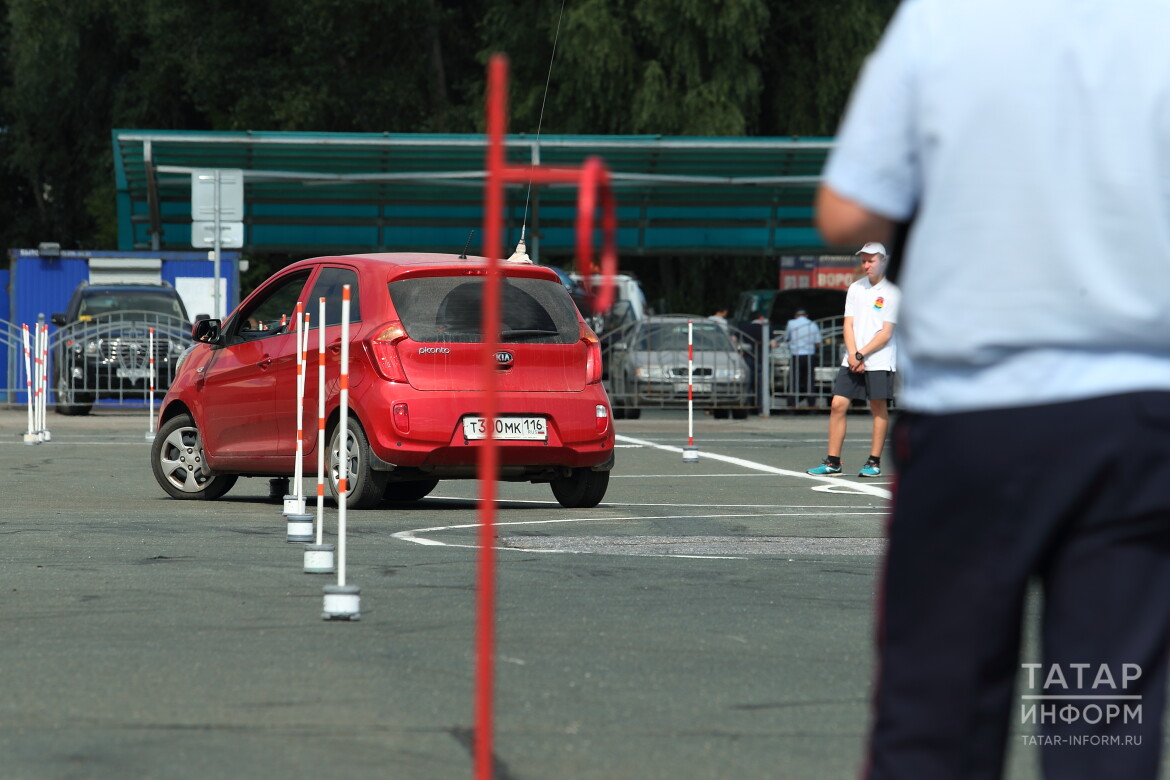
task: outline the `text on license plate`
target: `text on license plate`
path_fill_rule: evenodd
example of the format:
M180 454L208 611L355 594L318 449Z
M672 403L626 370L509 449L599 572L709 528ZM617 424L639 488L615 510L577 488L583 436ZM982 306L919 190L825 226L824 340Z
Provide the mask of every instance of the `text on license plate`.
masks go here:
M547 420L543 417L513 417L499 417L495 419L493 438L503 440L547 440ZM463 434L466 439L485 439L487 435L487 420L482 417L464 417L463 422Z

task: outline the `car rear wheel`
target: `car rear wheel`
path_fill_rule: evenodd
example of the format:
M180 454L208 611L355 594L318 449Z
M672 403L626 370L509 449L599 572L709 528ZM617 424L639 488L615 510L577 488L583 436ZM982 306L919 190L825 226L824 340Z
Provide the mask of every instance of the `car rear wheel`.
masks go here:
M191 417L187 414L180 414L170 419L161 426L152 444L151 460L152 470L159 485L173 498L189 500L215 500L227 493L237 480L237 475L210 475L205 470L205 461L201 436Z
M372 470L373 458L368 439L360 423L353 417L349 417L347 443L347 508L366 509L376 506L384 495L389 474ZM340 426L336 426L331 438L328 453L329 485L331 494L336 501L340 494L338 487L341 431Z
M62 415L69 416L87 415L91 411L93 399L89 394L81 393L74 390L66 377L62 374L58 376L55 383L56 395L55 412Z
M437 485L439 481L438 479L396 482L391 481L386 486L383 501L396 503L417 501L429 494Z
M610 475L609 471L594 471L588 468L574 468L570 476L552 480L551 487L554 496L564 508L593 508L602 501L607 489Z

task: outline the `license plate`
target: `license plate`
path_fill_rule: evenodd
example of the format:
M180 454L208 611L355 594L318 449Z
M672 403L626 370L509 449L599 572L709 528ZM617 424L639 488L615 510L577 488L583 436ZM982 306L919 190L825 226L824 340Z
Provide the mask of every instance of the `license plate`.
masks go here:
M495 419L493 438L501 440L547 440L547 420L543 417L512 417L499 417ZM487 419L480 417L464 417L463 422L463 433L466 440L485 439L487 435Z
M698 394L709 394L711 391L711 387L710 383L693 383L693 393ZM688 391L688 387L687 383L677 383L675 386L675 392L681 394L686 394Z
M118 368L116 372L117 377L135 380L148 378L150 374L149 368L135 369Z

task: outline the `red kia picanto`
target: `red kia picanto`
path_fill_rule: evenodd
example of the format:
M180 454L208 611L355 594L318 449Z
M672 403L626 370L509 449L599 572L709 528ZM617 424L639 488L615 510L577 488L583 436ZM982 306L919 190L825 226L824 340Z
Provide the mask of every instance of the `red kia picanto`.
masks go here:
M342 437L339 428L342 287L351 285L349 411L345 450L348 461L348 506L367 509L385 501L413 501L428 495L440 480L475 478L478 453L487 435L483 406L481 308L488 266L484 258L398 253L313 258L297 262L270 277L225 320L203 320L192 329L196 344L182 360L161 408L151 456L154 475L167 494L179 499L215 499L227 492L239 477L292 477L296 459L296 340L292 315L299 300L310 315L302 426L305 475L317 474L319 299L325 298L327 481L335 498ZM593 507L604 498L615 456L610 403L603 387L600 345L553 270L525 262L502 262L500 348L495 354L498 406L494 437L499 446L500 480L546 482L564 507Z

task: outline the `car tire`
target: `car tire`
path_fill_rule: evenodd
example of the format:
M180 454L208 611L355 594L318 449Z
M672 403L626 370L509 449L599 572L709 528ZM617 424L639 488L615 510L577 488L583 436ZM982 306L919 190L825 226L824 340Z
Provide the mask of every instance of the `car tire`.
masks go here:
M166 493L173 498L184 500L215 500L227 493L237 480L237 474L207 474L204 470L205 461L201 435L190 415L184 413L167 420L156 433L151 450L151 467L156 480Z
M729 410L724 408L716 408L711 410L713 418L718 419L727 419L729 415Z
M625 410L626 418L632 420L636 420L640 418L642 409L638 408L628 408Z
M597 506L605 496L610 476L610 471L594 471L589 468L574 468L568 477L556 478L551 481L551 488L555 498L564 508L591 508Z
M372 470L373 458L368 439L359 421L351 415L347 421L348 425L347 450L348 454L347 477L347 509L366 509L374 507L382 500L390 474ZM328 481L330 492L335 500L339 499L338 480L338 471L341 433L340 426L335 426L328 449Z
M89 415L92 407L92 400L88 394L80 393L74 390L63 374L59 374L55 382L56 394L55 413L67 416Z
M745 408L736 408L731 410L732 418L739 420L746 419L748 416L748 410Z
M384 501L390 503L402 503L420 500L432 492L440 480L436 479L408 481L397 482L391 481L387 483L383 497Z

